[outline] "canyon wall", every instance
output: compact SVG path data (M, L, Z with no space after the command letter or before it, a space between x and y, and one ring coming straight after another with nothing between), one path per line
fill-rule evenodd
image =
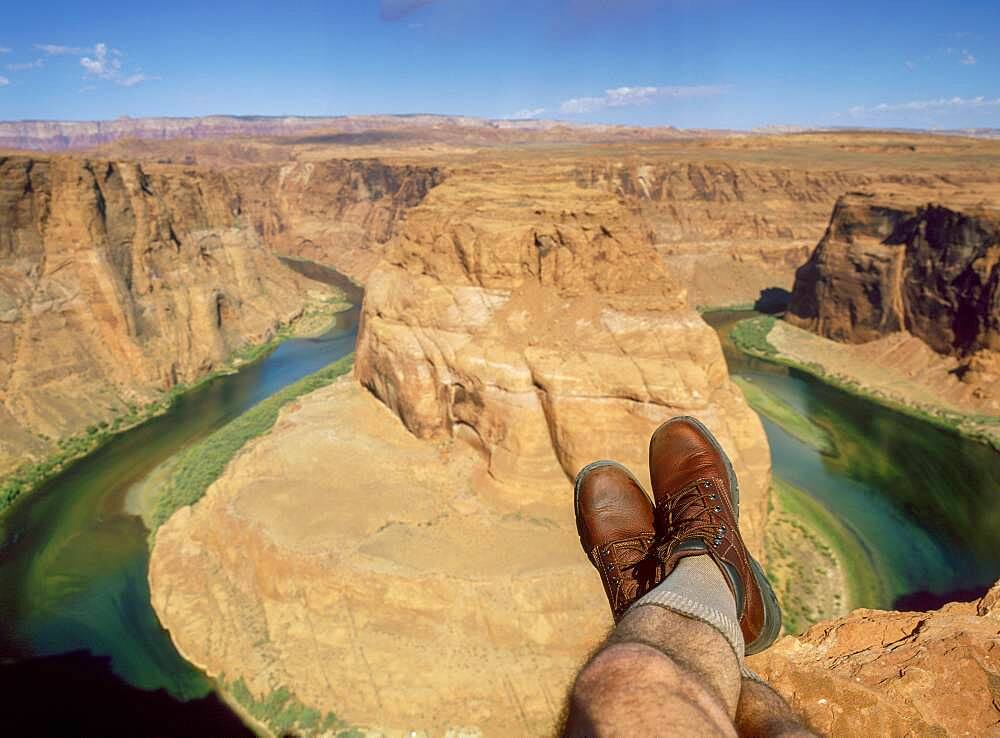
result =
M711 306L755 303L767 289L791 290L796 269L805 262L826 225L832 204L846 191L888 182L912 188L951 187L935 175L887 170L865 171L852 166L835 168L821 158L781 164L789 156L762 152L756 158L740 153L728 160L713 158L723 152L692 153L685 157L665 161L662 155L628 157L633 161L581 166L576 170L576 180L581 186L598 188L616 195L642 216L650 229L654 243L676 278L688 287L692 304Z
M178 170L151 172L136 164L78 158L0 157L0 472L51 448L56 439L124 412L128 405L149 401L179 382L190 382L225 361L234 350L247 343L264 340L301 313L312 289L326 293L321 286L292 274L265 248L257 233L240 218L240 196L222 175Z
M870 341L892 332L909 331L940 353L966 356L981 350L1000 351L1000 212L980 207L959 210L936 204L920 205L903 199L857 193L838 199L826 232L807 263L798 270L787 320L832 339L854 343Z
M406 210L418 204L445 176L437 166L391 165L375 160L330 159L290 163L282 165L231 169L226 175L239 194L240 208L269 248L279 253L321 262L334 267L358 281L364 281L381 254L381 245L388 241Z
M730 450L747 490L744 500L748 541L759 552L769 479L769 454L760 422L731 383L717 337L686 302L685 292L670 276L640 221L612 196L597 189L577 187L563 170L524 172L497 166L455 173L409 213L401 233L368 280L357 352L356 376L420 438L458 436L481 451L494 478L516 480L573 477L584 464L607 456L632 465L641 478L647 465L645 443L655 426L672 415L695 414L717 432Z

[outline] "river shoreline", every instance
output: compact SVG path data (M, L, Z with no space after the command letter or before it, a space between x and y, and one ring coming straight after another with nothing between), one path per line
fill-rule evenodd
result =
M965 412L936 403L920 402L880 388L871 387L855 373L837 374L813 360L808 361L788 353L773 345L768 339L778 322L777 318L770 316L758 316L742 322L732 330L732 342L747 355L806 373L827 384L843 391L988 446L1000 453L1000 417ZM802 331L782 322L780 327L792 331ZM835 350L839 345L830 340L831 348Z
M354 307L346 298L342 290L334 288L334 294L322 301L312 300L286 324L278 328L273 336L257 343L250 343L233 352L225 362L189 384L179 384L163 392L162 396L139 409L132 420L123 415L107 421L97 421L89 427L94 430L58 439L55 443L64 450L52 453L36 461L27 463L0 477L0 522L17 503L35 492L47 482L72 465L94 454L114 439L166 413L182 398L193 393L215 379L236 373L241 369L264 358L286 341L293 338L314 338L328 330L336 320L337 315Z

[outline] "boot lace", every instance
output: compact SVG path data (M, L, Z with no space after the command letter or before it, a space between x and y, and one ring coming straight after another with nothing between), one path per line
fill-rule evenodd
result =
M704 539L707 545L709 541L718 539L720 532L725 532L725 526L721 527L711 520L721 511L721 502L713 505L695 485L669 497L658 510L663 533L661 541L655 548L654 555L661 562L666 562L677 543L683 540L700 537Z

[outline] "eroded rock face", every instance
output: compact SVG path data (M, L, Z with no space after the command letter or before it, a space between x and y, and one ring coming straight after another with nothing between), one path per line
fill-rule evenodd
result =
M787 319L794 324L833 339L853 343L866 342L896 331L909 331L940 353L969 356L980 350L1000 351L1000 214L983 208L953 209L940 205L914 205L891 198L854 194L839 199L826 232L807 263L798 270ZM988 356L979 361L989 364Z
M421 438L459 436L481 451L495 479L523 481L570 477L595 458L615 458L633 467L641 479L647 467L645 442L659 423L673 415L694 414L706 421L730 451L747 490L744 500L747 539L759 552L769 479L769 454L760 422L730 382L717 337L687 304L683 290L672 280L639 221L613 197L598 190L577 188L562 172L532 173L483 169L467 174L456 172L409 213L403 231L368 281L357 353L356 376Z
M326 291L284 268L239 217L239 197L222 175L175 171L169 175L148 172L136 164L74 158L36 158L0 157L0 472L46 450L55 439L122 412L126 404L144 402L180 382L191 381L220 363L244 342L266 340L279 327L301 313L310 289Z
M820 731L835 738L871 735L892 737L915 736L1000 736L1000 582L979 602L950 604L935 612L926 613L859 610L832 622L819 623L800 637L786 637L762 654L749 658L749 663Z
M389 165L376 160L332 159L291 163L285 165L236 169L226 174L239 194L241 209L270 248L280 253L326 263L359 281L364 281L381 255L381 246L390 239L406 210L418 204L431 188L443 181L444 172L435 166Z

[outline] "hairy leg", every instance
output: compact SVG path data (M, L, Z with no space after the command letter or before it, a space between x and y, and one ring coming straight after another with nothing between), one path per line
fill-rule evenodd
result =
M731 645L716 629L702 622L654 605L644 605L631 609L618 625L606 643L581 671L571 691L565 735L571 738L609 736L736 736L733 724L741 687L739 663Z
M736 728L740 738L815 738L817 734L808 729L781 696L766 684L750 679L744 679L735 719Z

